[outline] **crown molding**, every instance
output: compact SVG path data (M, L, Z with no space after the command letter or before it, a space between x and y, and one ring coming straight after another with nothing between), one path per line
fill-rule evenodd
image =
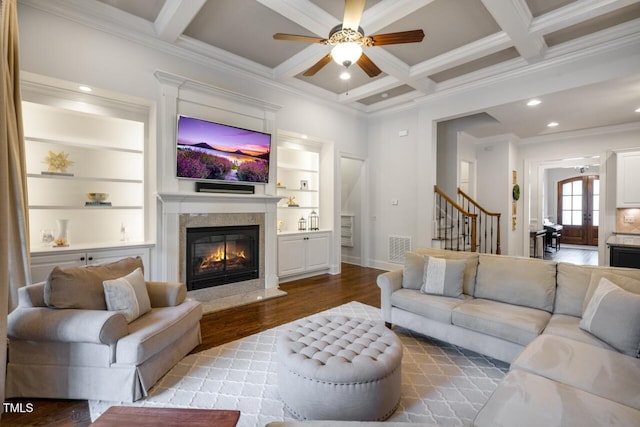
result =
M581 0L569 4L546 14L533 18L529 29L530 33L543 35L564 28L577 24L599 15L613 11L637 2L637 0Z
M160 70L156 70L154 75L159 82L167 84L183 89L193 89L221 98L256 107L262 110L274 112L280 110L282 106L229 90L183 76Z

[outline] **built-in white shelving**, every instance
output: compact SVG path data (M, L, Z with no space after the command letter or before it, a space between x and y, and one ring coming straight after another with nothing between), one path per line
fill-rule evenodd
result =
M69 219L69 247L59 251L73 251L74 245L99 246L107 242L120 242L124 239L133 242L145 242L145 122L112 116L105 113L86 112L60 106L54 101L47 103L23 101L23 119L24 123L31 245L32 249L42 248L41 230L51 230L57 235L57 219ZM66 170L58 173L49 172L46 160L52 154L63 153L72 163ZM89 200L86 193L107 193L109 205L85 205Z

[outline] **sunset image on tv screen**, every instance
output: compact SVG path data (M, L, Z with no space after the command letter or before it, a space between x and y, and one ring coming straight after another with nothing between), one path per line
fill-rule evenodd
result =
M270 146L271 138L270 134L235 127L184 116L180 116L178 120L177 135L177 177L183 178L210 180L238 181L262 183L268 183Z

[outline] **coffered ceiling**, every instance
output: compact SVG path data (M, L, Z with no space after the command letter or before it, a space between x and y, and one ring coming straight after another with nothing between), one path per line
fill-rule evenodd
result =
M366 47L365 52L383 72L372 79L355 65L350 67L351 79L345 81L338 78L344 67L332 62L310 78L302 74L330 51L330 46L272 39L276 32L327 38L331 29L342 22L345 0L50 0L46 1L24 0L23 3L42 8L56 6L58 13L66 8L77 19L99 20L115 32L130 34L137 32L141 38L154 39L307 92L365 111L375 111L506 72L531 67L545 59L588 50L594 46L640 32L640 0L367 0L360 24L366 35L422 29L426 37L419 43ZM620 92L634 84L636 108L640 106L638 79L627 79L614 86ZM509 116L509 107L493 111L498 116ZM534 130L529 129L520 136L530 136ZM608 95L598 88L600 96Z

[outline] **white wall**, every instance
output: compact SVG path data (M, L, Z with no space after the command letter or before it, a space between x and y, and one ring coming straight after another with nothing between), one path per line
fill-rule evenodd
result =
M501 254L509 254L509 236L511 232L511 173L509 169L510 151L510 139L505 135L490 142L485 142L478 146L477 155L478 162L477 167L477 180L478 184L476 198L487 210L501 214L500 222L501 236Z
M369 132L370 203L371 226L370 241L370 253L375 266L382 268L395 268L388 264L388 236L405 236L413 238L413 248L417 245L419 222L426 220L425 212L420 211L419 205L420 191L422 187L418 181L419 170L432 167L432 159L420 156L421 146L426 142L419 140L418 116L415 110L389 114L370 121ZM399 136L399 131L409 131L407 136ZM433 186L427 195L433 199ZM393 205L391 201L397 201L397 205Z

